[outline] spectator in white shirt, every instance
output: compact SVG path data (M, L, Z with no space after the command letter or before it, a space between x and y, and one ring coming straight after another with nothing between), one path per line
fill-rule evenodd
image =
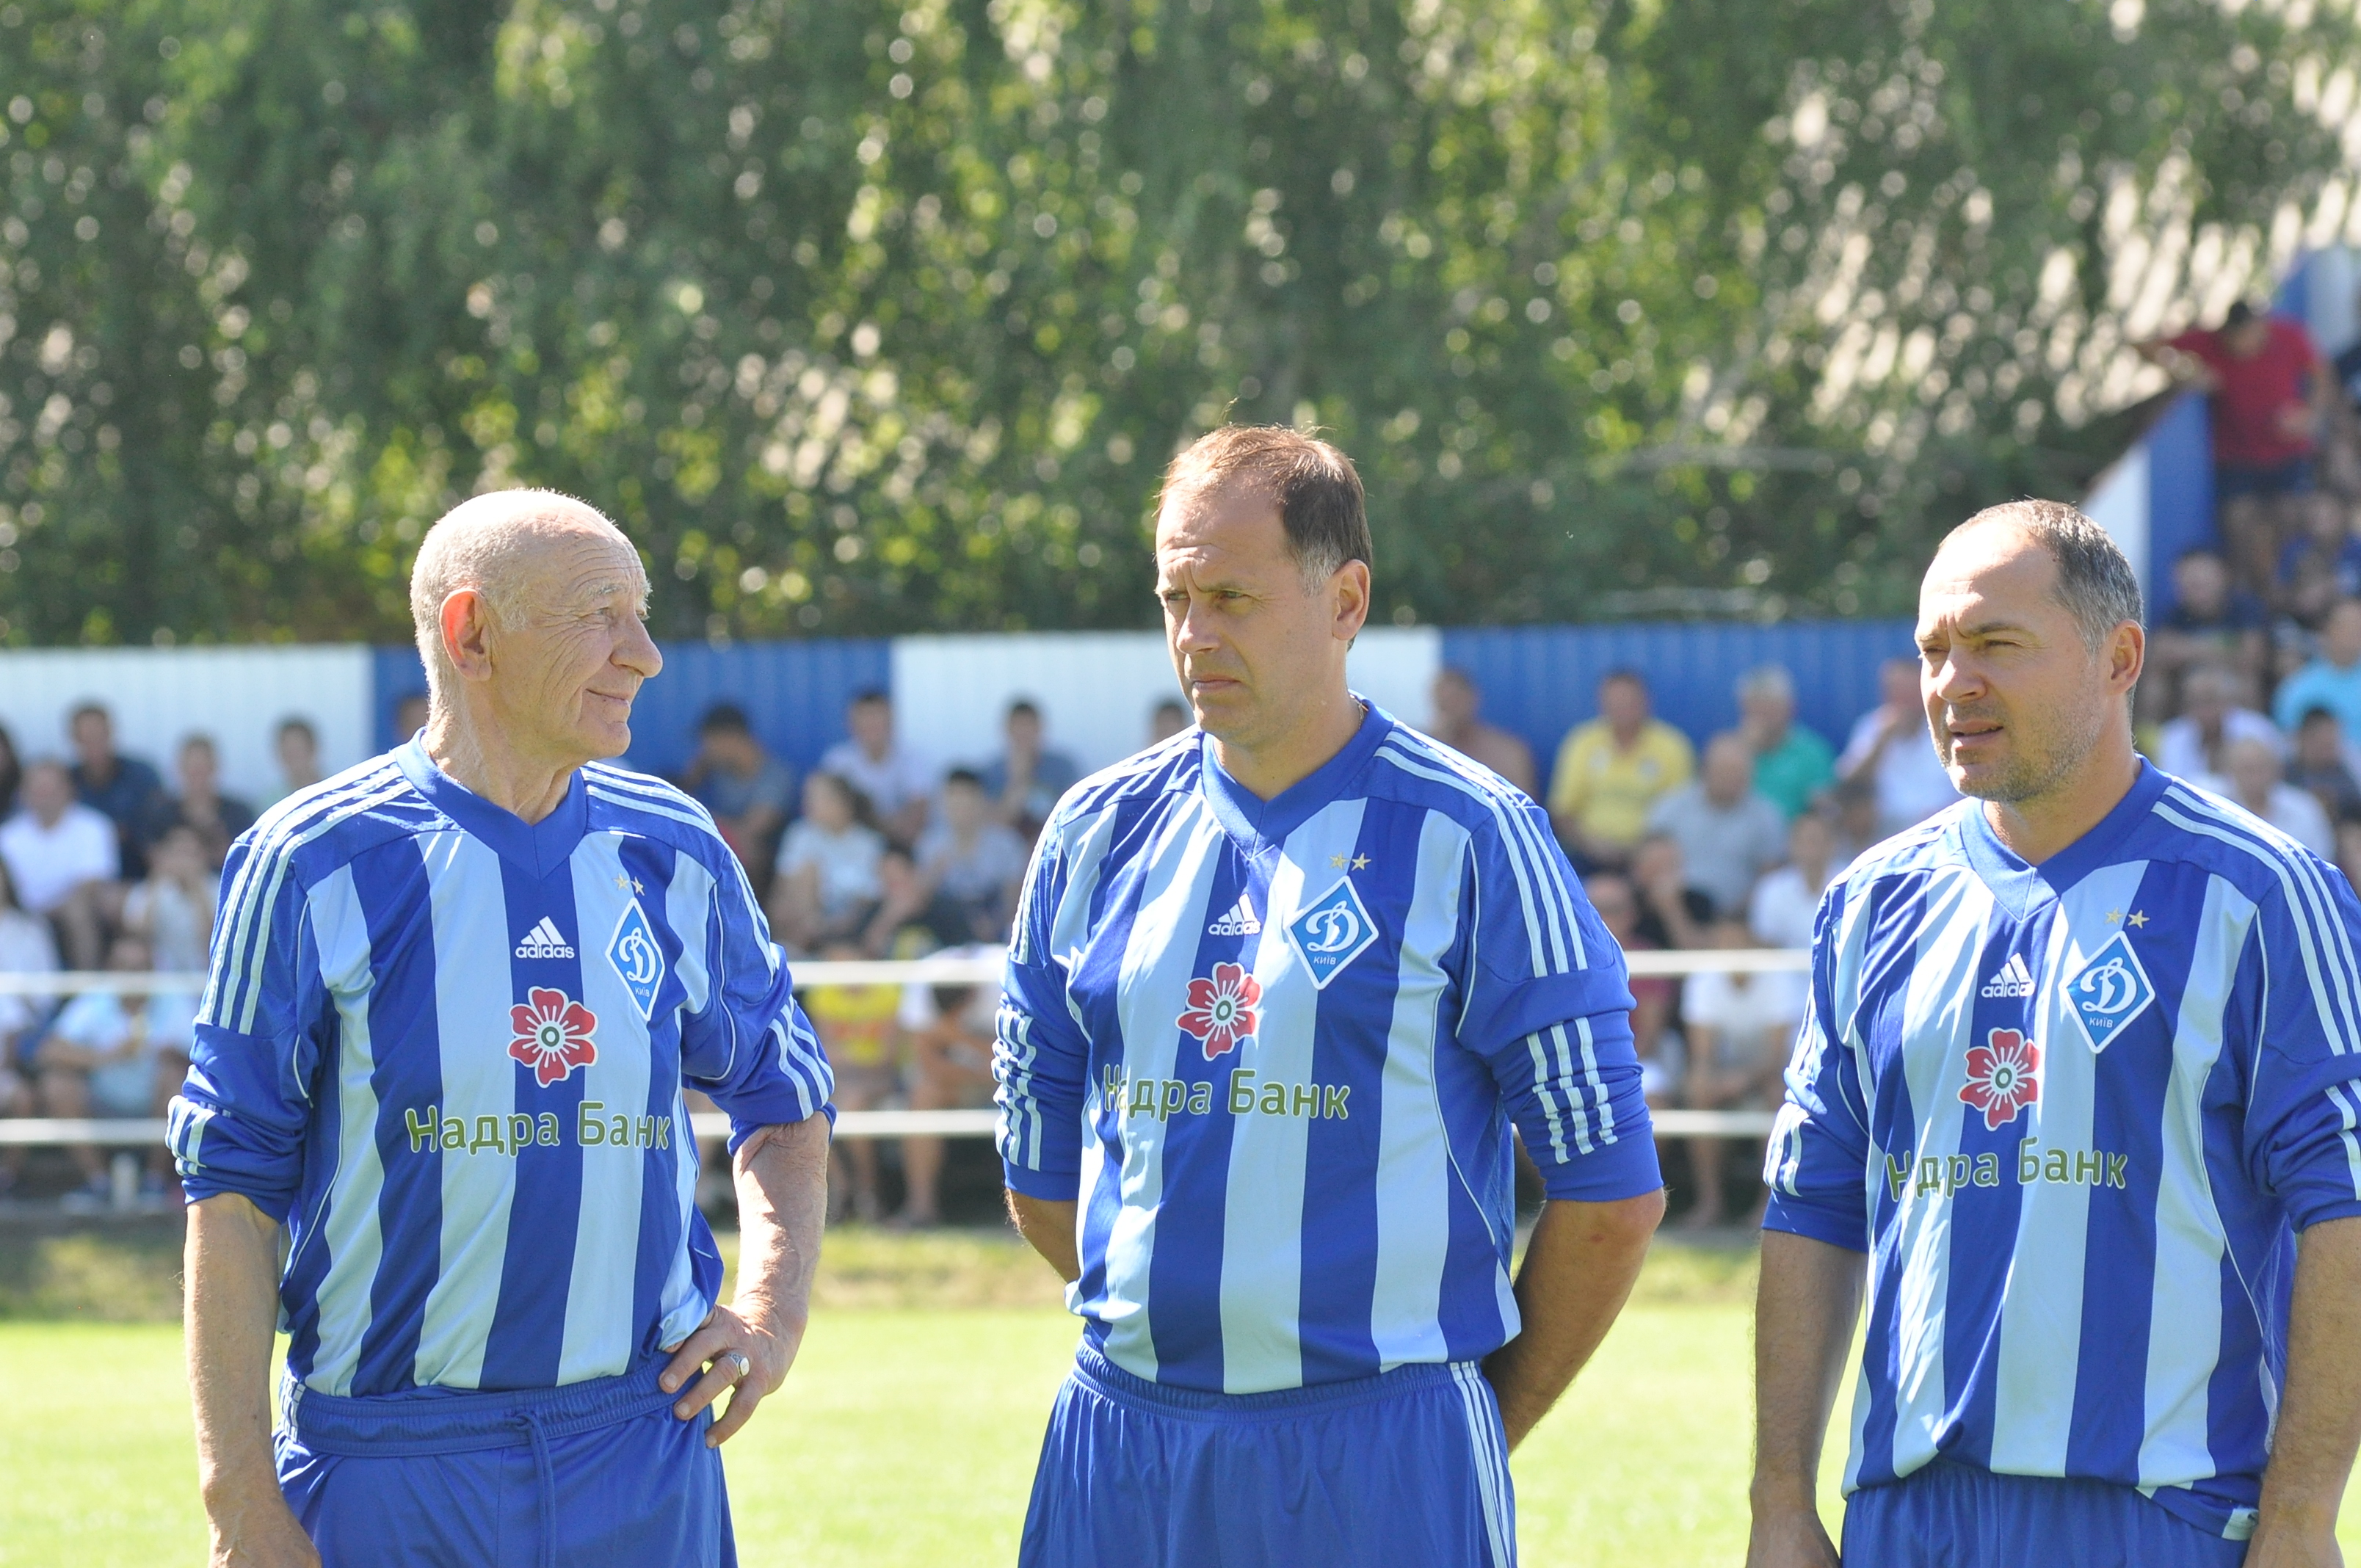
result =
M1715 1110L1775 1103L1782 1072L1803 1014L1806 990L1801 974L1707 971L1690 976L1684 988L1683 1009L1689 1054L1684 1101L1692 1109ZM1700 1136L1688 1141L1698 1201L1682 1223L1690 1229L1725 1223L1723 1169L1727 1140ZM1757 946L1744 920L1732 917L1718 920L1712 928L1712 946L1724 949L1744 949Z
M25 908L50 918L59 930L70 967L93 970L103 959L104 931L121 913L120 843L115 825L103 814L78 802L69 772L55 759L38 759L26 768L19 811L0 828L0 860L5 860Z
M0 974L47 974L58 970L58 958L48 922L24 910L17 901L5 861L0 861ZM0 992L0 1116L32 1116L38 1109L18 1048L48 1010L37 999ZM25 1155L21 1145L0 1149L0 1196L5 1196L15 1187Z
M2268 742L2250 740L2232 742L2226 749L2227 775L2210 775L2192 781L2200 787L2246 809L2323 859L2335 858L2334 832L2326 814L2310 793L2284 784L2279 749Z
M2240 705L2245 684L2234 672L2218 665L2202 665L2191 671L2183 680L2184 712L2162 725L2158 732L2156 763L2166 773L2189 780L2225 773L2224 748L2237 740L2258 740L2279 749L2284 744L2280 732L2267 716Z
M1917 661L1907 658L1888 659L1880 667L1881 704L1858 719L1836 766L1841 781L1866 780L1877 792L1878 830L1882 837L1899 833L1960 799L1933 749L1920 688Z
M1837 871L1835 834L1828 821L1817 812L1806 812L1791 823L1787 838L1788 863L1766 873L1757 884L1749 907L1748 925L1755 938L1772 948L1808 949L1812 943L1815 918L1819 900Z
M803 791L803 816L790 827L780 847L768 912L778 940L801 952L813 952L827 943L855 940L867 921L880 894L878 864L886 844L883 835L866 822L867 803L849 782L831 772L820 771L807 777Z
M851 739L836 743L824 753L819 767L850 782L868 801L877 825L890 840L906 847L915 844L928 823L934 784L933 771L895 739L892 698L882 690L873 688L858 694L847 709Z
M921 873L936 892L959 907L969 927L969 939L998 943L1006 939L1017 889L1027 867L1028 847L1015 830L994 816L988 786L977 773L961 767L948 773L942 789L940 818L920 842L917 857Z
M1655 802L1646 821L1649 832L1667 834L1680 844L1690 886L1707 894L1718 915L1742 914L1757 877L1782 859L1786 835L1784 817L1777 806L1753 788L1754 752L1742 737L1731 731L1716 737L1708 744L1699 777Z
M36 1060L41 1102L48 1115L69 1119L165 1117L167 1103L187 1073L195 998L93 992L75 997L61 1012L38 1046ZM69 1151L85 1179L82 1192L70 1196L69 1208L90 1209L104 1205L109 1191L99 1148L82 1144ZM120 973L140 972L151 968L148 946L135 936L123 936L109 948L107 968ZM143 1189L152 1197L162 1197L165 1152L159 1143L151 1153Z
M195 828L181 823L168 829L150 849L148 876L127 892L124 907L124 929L148 943L153 968L163 972L189 973L205 970L218 880L208 862L205 843Z

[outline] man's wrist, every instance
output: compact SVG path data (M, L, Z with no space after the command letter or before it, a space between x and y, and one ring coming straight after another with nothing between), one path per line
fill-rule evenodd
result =
M1752 1510L1757 1518L1776 1517L1784 1514L1817 1514L1817 1481L1790 1471L1783 1470L1769 1474L1758 1474L1751 1484L1749 1498Z

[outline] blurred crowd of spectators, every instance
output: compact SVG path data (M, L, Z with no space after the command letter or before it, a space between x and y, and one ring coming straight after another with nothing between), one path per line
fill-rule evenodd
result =
M232 840L256 820L256 805L222 793L215 743L201 732L182 739L170 785L153 764L118 751L111 715L100 703L84 703L68 718L68 755L21 755L11 735L0 729L0 974L46 974L63 970L189 975L204 970L221 867ZM181 988L93 991L66 998L0 991L0 1116L158 1118L183 1076L196 996ZM290 717L274 736L284 795L319 781L317 735L308 720ZM104 1155L93 1146L68 1148L81 1184L64 1198L71 1209L104 1207L111 1192ZM150 1204L170 1201L161 1146L148 1156L140 1189ZM22 1147L0 1148L0 1198L16 1189L26 1160Z

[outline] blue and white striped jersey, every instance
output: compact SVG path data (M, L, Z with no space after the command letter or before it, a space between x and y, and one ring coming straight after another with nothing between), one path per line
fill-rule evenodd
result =
M759 1125L797 1122L827 1109L831 1074L741 872L702 808L662 782L597 763L579 772L556 812L531 826L444 776L414 741L280 803L236 843L229 859L187 1083L172 1109L170 1137L191 1200L238 1192L291 1229L280 1291L292 1376L335 1396L552 1387L625 1372L686 1336L713 1306L722 1269L694 1199L698 1162L683 1090L702 1089L732 1118L732 1148Z
M1477 1358L1515 1335L1511 1118L1556 1197L1606 1201L1661 1185L1629 1028L1626 970L1533 803L1486 770L1372 708L1352 742L1311 776L1266 803L1230 781L1196 729L1078 784L1048 825L1025 886L999 1018L1000 1144L1010 1187L1043 1200L1079 1200L1080 1279L1067 1293L1091 1343L1120 1367L1162 1383L1213 1392L1257 1392L1358 1378L1400 1364Z
M1814 947L1812 997L1766 1163L1770 1226L1871 1254L1866 1352L1853 1406L1848 1489L1905 1477L1939 1455L2004 1474L2088 1478L2141 1487L2178 1516L2220 1535L2249 1533L2283 1374L2295 1230L2361 1211L2361 974L2353 948L2361 908L2342 874L2245 812L2147 766L2128 796L2082 839L2035 868L2004 849L1971 800L1867 854L1824 895Z

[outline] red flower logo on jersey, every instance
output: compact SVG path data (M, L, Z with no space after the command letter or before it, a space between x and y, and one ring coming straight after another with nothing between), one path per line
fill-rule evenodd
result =
M558 990L536 987L529 991L530 1004L516 1004L511 1009L512 1037L507 1053L518 1062L533 1069L539 1086L545 1088L568 1077L575 1068L591 1066L598 1058L592 1036L598 1023L594 1013Z
M2015 1029L1994 1028L1989 1033L1989 1046L1971 1047L1967 1056L1968 1076L1958 1095L1962 1102L1982 1112L1988 1130L1996 1130L2015 1119L2023 1109L2039 1100L2040 1049Z
M1263 992L1259 982L1236 963L1216 963L1212 979L1198 977L1190 981L1187 1010L1177 1019L1178 1026L1202 1043L1205 1058L1210 1060L1228 1052L1253 1036L1257 1023L1255 1009Z

